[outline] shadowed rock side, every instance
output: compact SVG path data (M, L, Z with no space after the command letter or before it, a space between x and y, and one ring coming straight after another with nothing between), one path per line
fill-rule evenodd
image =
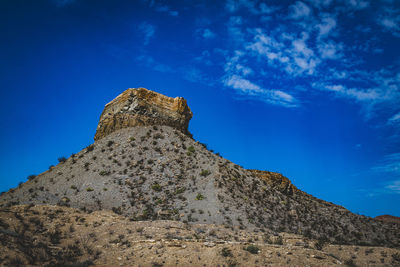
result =
M107 105L102 115L96 135L96 142L45 172L37 176L33 176L25 183L0 196L0 207L5 208L21 204L47 204L72 207L90 212L97 210L111 210L134 221L155 220L173 220L191 224L214 224L229 227L238 227L242 230L284 232L300 234L307 238L319 239L338 244L356 244L395 247L400 245L400 225L387 223L352 213L341 207L316 198L299 190L286 178L279 174L253 170L247 170L209 151L206 146L194 140L186 134L191 113L183 99L171 99L144 89L129 89ZM129 127L130 123L134 124L140 122L139 126ZM126 118L126 122L120 122L117 118ZM157 122L161 125L147 125Z
M185 134L189 135L188 126L192 113L187 105L186 100L181 97L171 98L143 88L128 89L121 94L112 101L106 105L101 115L94 140L98 140L119 129L137 126L162 125L167 125L179 130Z

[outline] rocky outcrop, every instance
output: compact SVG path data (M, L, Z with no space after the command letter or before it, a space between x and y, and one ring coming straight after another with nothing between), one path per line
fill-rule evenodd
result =
M181 97L172 98L144 88L129 88L106 105L101 115L94 139L97 141L113 132L123 128L138 126L161 125L170 126L190 136L188 129L189 122L192 116L192 113L187 104L185 99Z
M250 171L254 174L261 179L266 181L270 186L285 194L286 195L292 195L295 193L300 192L300 190L292 184L290 180L282 175L278 173L266 171L254 170L248 170Z

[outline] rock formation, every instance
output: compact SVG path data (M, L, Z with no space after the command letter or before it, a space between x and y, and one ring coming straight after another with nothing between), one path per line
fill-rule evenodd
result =
M187 104L185 99L181 97L172 98L143 88L132 88L125 91L105 106L100 118L95 137L96 141L119 129L137 126L164 125L172 127L190 136L188 129L189 122L192 116L192 113Z
M377 220L378 220L390 223L395 223L400 224L400 217L398 217L390 215L381 215L374 218Z
M295 193L300 191L293 185L289 179L278 173L271 172L267 171L254 170L250 170L250 171L261 179L264 180L274 188L278 190L286 195L292 195Z

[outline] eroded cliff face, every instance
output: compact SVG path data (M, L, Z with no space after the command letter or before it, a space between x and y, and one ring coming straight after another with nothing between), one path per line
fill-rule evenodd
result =
M296 193L301 191L298 189L293 185L289 179L278 173L266 171L254 170L248 170L250 171L258 177L263 180L264 180L274 188L280 191L286 195L292 195Z
M162 125L170 126L190 136L188 129L189 122L192 117L192 113L187 104L185 99L181 97L172 98L144 88L129 88L105 106L100 118L94 139L96 141L119 129L137 126Z

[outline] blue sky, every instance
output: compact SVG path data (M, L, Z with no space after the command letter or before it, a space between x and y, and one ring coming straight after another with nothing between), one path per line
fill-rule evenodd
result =
M127 88L144 87L173 97L184 96L195 114L189 126L194 137L230 160L245 167L279 172L290 178L297 187L315 196L344 206L354 212L370 216L389 214L400 216L400 113L400 1L337 0L269 1L241 0L207 1L126 1L52 0L23 1L6 0L0 2L0 123L2 127L0 142L0 190L5 191L23 181L29 175L43 172L61 156L69 156L92 142L99 117L104 105Z

